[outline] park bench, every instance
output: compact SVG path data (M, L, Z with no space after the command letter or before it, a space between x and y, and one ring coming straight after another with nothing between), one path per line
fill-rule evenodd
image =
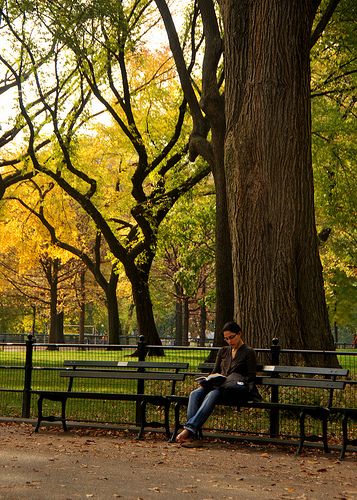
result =
M137 422L140 427L138 438L142 437L146 427L164 427L167 437L170 437L169 417L170 401L166 396L175 394L176 388L176 383L184 380L188 367L187 363L139 361L99 361L69 360L64 362L64 369L58 374L62 378L68 378L68 385L67 390L33 390L32 393L38 395L38 418L35 432L38 432L42 421L61 421L65 431L67 431L66 418L66 404L68 399L88 399L122 401L135 401L137 406ZM83 390L74 390L75 381L86 379L118 381L125 381L132 380L136 381L136 392L112 392L87 388ZM146 409L148 403L164 408L164 423L156 422L148 422L146 418ZM61 403L61 416L43 416L43 400L57 401ZM145 393L145 381L156 381L160 383L160 389L164 388L162 382L169 381L169 387L168 394L160 394L159 388L149 395Z
M343 390L345 386L345 380L339 379L348 375L347 369L300 366L260 365L257 370L256 384L265 392L263 388L267 389L269 401L250 401L239 403L225 403L220 405L231 406L238 408L252 408L268 410L270 414L270 433L274 436L279 416L279 411L283 410L297 413L299 417L299 442L297 450L298 455L301 451L305 441L315 441L322 440L324 451L328 452L327 424L333 402L335 390ZM170 441L174 441L181 426L180 419L180 409L188 404L188 396L182 396L170 395L169 398L174 405L175 425ZM304 394L306 399L299 396L299 401L290 402L282 401L279 389L284 387L289 388L299 388L304 389L298 394ZM322 424L322 436L307 435L305 431L306 416L320 420ZM310 390L321 390L325 400L314 403L309 402ZM198 367L205 373L214 368L214 363L204 363Z

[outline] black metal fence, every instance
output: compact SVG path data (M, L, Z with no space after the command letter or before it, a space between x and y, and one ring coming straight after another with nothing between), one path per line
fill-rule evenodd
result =
M0 416L10 418L18 417L35 418L37 414L36 398L32 396L32 390L66 390L66 382L58 376L65 359L85 359L114 361L124 361L130 359L143 359L149 351L153 360L162 360L162 353L167 361L181 361L189 363L189 369L185 380L178 388L178 394L187 395L196 385L195 378L200 371L199 366L208 359L213 360L218 347L162 346L159 353L154 355L159 346L146 346L140 342L131 345L71 344L50 344L38 343L30 335L25 343L0 343ZM276 422L272 421L275 413L243 408L239 413L235 409L217 408L206 424L205 429L219 432L223 434L238 433L242 435L270 436L273 428L275 434L284 438L293 438L299 435L297 419L288 414L281 413ZM353 349L330 351L299 351L282 348L274 342L270 349L255 348L259 364L291 364L291 358L319 360L319 366L331 366L337 363L342 367L348 368L349 374L346 383L346 389L336 396L335 406L357 408L357 350ZM128 402L115 403L110 401L73 400L68 402L67 409L68 421L114 424L127 427L136 426L135 404ZM336 420L330 422L330 435L338 440L341 431L340 422ZM300 389L284 394L284 398L301 398ZM49 401L47 411L51 414L56 414L56 403ZM134 381L132 386L126 381L125 391L135 392L137 388ZM310 432L318 433L316 421L310 421ZM159 391L163 390L162 385L151 389ZM152 408L151 412L158 412L158 408ZM320 398L320 394L316 394L315 399ZM357 428L352 428L352 432L356 432Z

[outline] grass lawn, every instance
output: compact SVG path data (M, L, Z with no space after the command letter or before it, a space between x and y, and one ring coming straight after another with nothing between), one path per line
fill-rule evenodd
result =
M63 369L63 361L71 360L131 361L136 346L129 346L119 350L110 350L105 347L90 346L76 347L68 345L56 350L49 350L41 346L35 346L33 353L32 389L67 390L68 379L59 377L59 371ZM0 416L17 417L21 416L22 400L22 392L24 381L25 348L21 346L6 346L0 353ZM135 423L135 403L91 400L69 400L67 410L68 420L131 424ZM230 409L224 412L217 411L210 419L213 427L223 426L229 429L240 431L265 432L268 427L268 414L262 411L246 410L240 412ZM149 361L189 362L189 372L197 373L199 364L205 361L211 349L165 349L165 356L151 356ZM73 389L131 393L136 393L136 381L125 380L86 379L75 380ZM341 366L350 369L350 378L357 379L357 358L354 352L350 354L342 350L337 353ZM339 406L356 407L356 386L350 385L344 391L336 394ZM170 389L169 382L150 381L145 383L145 391L149 394L168 394ZM196 385L193 375L177 385L178 394L187 395ZM288 415L282 415L282 428L294 433L296 428L296 419ZM46 401L44 407L46 414L59 414L59 404ZM163 418L158 409L154 408L150 410L152 414L152 420L159 420ZM31 417L37 417L36 397L33 397L31 407ZM286 398L301 398L303 393L286 393ZM316 393L312 397L318 404L321 395Z

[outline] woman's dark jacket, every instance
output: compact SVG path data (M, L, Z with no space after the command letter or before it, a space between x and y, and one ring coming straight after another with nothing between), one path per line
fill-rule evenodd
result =
M244 385L248 390L253 399L260 400L261 398L255 386L256 368L257 366L255 350L243 343L242 345L238 350L235 357L232 359L230 346L223 347L218 352L214 368L212 373L220 373L228 377L222 386L223 389L230 389L238 388L237 383L244 383Z

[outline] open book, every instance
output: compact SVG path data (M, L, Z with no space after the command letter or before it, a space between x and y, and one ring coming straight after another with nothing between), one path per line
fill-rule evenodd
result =
M227 377L221 374L217 373L214 373L207 376L202 376L198 377L195 379L201 386L206 387L218 387L224 383Z

